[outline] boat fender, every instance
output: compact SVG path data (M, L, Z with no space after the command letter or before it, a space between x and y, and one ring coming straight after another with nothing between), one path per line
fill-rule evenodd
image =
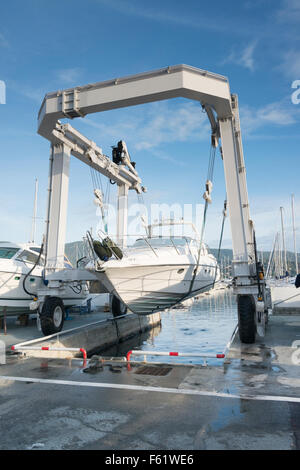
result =
M121 249L108 237L106 237L103 241L103 245L107 246L115 255L118 259L122 259L123 258L123 254Z
M298 274L297 275L295 281L295 287L298 288L300 287L300 273Z
M108 246L101 243L100 241L94 240L93 243L93 247L95 252L99 258L103 261L107 261L112 255L112 251Z

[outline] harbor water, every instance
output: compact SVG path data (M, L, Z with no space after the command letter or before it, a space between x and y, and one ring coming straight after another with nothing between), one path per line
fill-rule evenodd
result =
M174 308L161 313L161 326L155 328L150 332L136 337L117 346L106 351L105 354L110 354L118 356L124 356L131 349L157 352L162 351L167 352L174 351L184 353L198 354L203 353L215 354L222 353L231 337L234 330L237 324L237 311L236 298L229 289L215 291L202 296L195 300L190 306L181 308ZM201 362L201 358L192 356L188 357L182 357L154 356L148 355L146 361L157 361L170 362L174 361L184 363L197 363ZM209 359L209 362L218 362L218 359ZM140 356L132 359L140 359L144 356Z

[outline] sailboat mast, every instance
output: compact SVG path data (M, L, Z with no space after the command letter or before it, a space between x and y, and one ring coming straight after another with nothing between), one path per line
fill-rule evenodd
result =
M280 253L281 255L280 237L279 231L278 233L277 231L276 238L276 252L275 250L276 256L275 265L276 275L278 279L279 279L282 273L281 264L280 257L281 259Z
M272 249L270 252L266 272L266 278L271 277L271 266L272 260L274 263L274 273L276 269L276 247L277 233L274 237L272 248Z
M296 236L295 220L294 203L294 195L293 193L291 197L292 213L292 217L293 231L294 249L295 258L295 262L296 276L298 273L298 260L297 255Z
M287 257L286 253L285 236L284 232L283 215L283 207L280 207L281 216L281 220L282 238L282 246L284 259L283 260L284 266L283 275L285 275L287 271Z
M30 240L31 243L35 243L36 229L37 208L37 203L38 185L38 180L36 177L35 182L35 189L34 200L33 213L32 224Z

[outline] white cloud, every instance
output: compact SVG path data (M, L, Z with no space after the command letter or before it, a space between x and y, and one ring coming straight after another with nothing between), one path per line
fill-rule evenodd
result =
M21 91L22 94L26 97L32 100L41 104L44 96L45 94L45 90L40 88L40 89L37 88L23 87Z
M73 84L74 82L78 80L82 72L83 71L79 68L65 68L67 69L62 69L57 72L57 77L59 81L69 84Z
M52 82L44 83L44 87L34 87L18 83L18 82L13 80L9 80L8 84L9 88L10 88L26 97L27 98L41 104L44 97L47 92L53 88ZM77 67L72 69L62 69L56 72L56 78L61 84L60 88L64 88L64 86L72 85L77 81L83 71Z
M278 67L284 75L293 80L298 79L300 79L300 51L294 50L289 50L283 54L283 59L281 65Z
M238 65L239 65L250 70L251 71L253 71L255 67L254 58L254 51L256 47L258 41L254 41L246 46L241 52L232 51L228 57L223 60L222 64L231 63Z
M180 167L184 167L186 166L186 162L181 160L178 160L166 153L156 149L155 150L151 152L151 155L158 159L167 161Z
M282 5L282 7L278 10L277 14L277 18L279 22L288 23L298 23L300 19L300 1L298 0L283 0Z
M9 44L5 37L1 32L0 35L0 47L5 48L9 46Z
M97 131L90 136L104 147L123 138L132 151L149 151L156 158L163 160L168 160L180 166L184 165L183 161L176 160L166 148L166 144L190 142L209 142L210 128L206 113L202 113L201 105L187 101L175 105L171 102L161 102L150 104L142 108L142 112L137 108L128 114L122 114L118 120L110 118L98 123L95 118L87 117L80 121L81 125L87 125ZM300 118L300 108L291 104L290 97L258 107L246 105L240 105L241 130L244 136L255 138L256 132L268 128L272 139L277 137L272 128L287 127L296 124Z
M242 52L240 59L240 64L246 68L247 68L252 71L253 69L254 71L254 59L253 55L255 47L256 47L256 43L251 43L253 44L249 44Z
M269 0L249 0L244 2L241 6L246 9L250 10L255 9L262 7L264 7L266 3L268 3Z
M300 78L300 52L296 45L299 41L300 4L300 0L282 0L280 9L276 13L274 18L278 21L275 30L278 31L278 27L280 28L280 32L279 32L281 44L280 50L281 62L276 68L278 70L289 79L294 80ZM284 43L284 38L286 38L288 42Z
M177 2L177 11L165 10L164 12L162 8L148 8L138 2L135 5L133 0L129 1L121 0L97 0L97 2L114 10L119 14L124 14L128 16L133 16L142 18L157 22L173 24L174 25L201 30L205 30L224 33L249 35L249 29L239 25L233 18L221 15L217 17L215 9L212 9L210 15L208 14L205 16L202 8L201 13L197 11L192 12L191 9L184 8L180 11L178 7L181 3ZM189 15L184 14L187 10L191 11Z
M255 131L268 125L282 126L286 126L295 124L299 115L299 110L291 105L289 101L285 101L274 102L259 108L253 108L247 105L241 106L240 113L241 127L243 134L251 134Z
M120 139L120 135L133 148L137 150L148 150L157 148L160 144L180 142L203 140L208 138L210 127L206 114L202 113L201 105L192 102L188 102L174 106L172 103L159 103L149 104L141 114L138 110L134 116L130 115L130 119L121 119L113 122L99 123L89 118L85 118L82 122L99 130L102 136L108 137L114 140ZM169 160L173 158L164 153L156 152L157 158L165 159Z
M191 103L185 103L177 108L172 107L165 104L160 104L157 106L153 106L148 117L148 121L143 124L140 129L140 141L136 146L137 150L144 148L151 148L156 147L162 143L175 142L184 142L190 140L198 140L207 136L209 126L206 114L203 115L200 104Z
M8 89L12 90L15 94L16 93L20 94L33 101L41 104L44 96L47 91L48 91L47 88L35 87L29 86L26 84L13 80L9 79L6 84Z

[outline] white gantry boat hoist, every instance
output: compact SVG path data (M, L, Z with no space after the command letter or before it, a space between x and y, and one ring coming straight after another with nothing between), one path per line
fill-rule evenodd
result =
M39 113L38 126L38 133L50 141L51 147L49 181L49 196L48 215L45 248L47 285L38 291L38 296L32 308L37 308L41 322L47 311L47 324L51 323L51 307L55 313L55 299L60 302L65 286L69 282L92 281L96 279L92 272L84 269L64 270L63 261L66 228L70 154L117 182L119 189L117 236L119 244L123 244L127 230L127 194L129 189L134 189L138 192L142 191L141 181L128 159L124 158L124 164L116 165L102 154L102 150L68 124L61 124L59 120L65 118L73 119L93 113L162 100L181 97L198 101L207 114L212 128L212 142L215 147L220 143L224 167L228 206L233 244L233 281L234 291L237 296L239 330L241 341L245 343L254 343L256 333L263 335L268 310L271 306L270 292L266 286L262 268L257 259L254 228L249 213L249 206L239 117L238 100L236 95L231 94L228 79L222 76L185 65L177 65L158 70L50 93L45 96ZM127 151L124 144L125 157Z

